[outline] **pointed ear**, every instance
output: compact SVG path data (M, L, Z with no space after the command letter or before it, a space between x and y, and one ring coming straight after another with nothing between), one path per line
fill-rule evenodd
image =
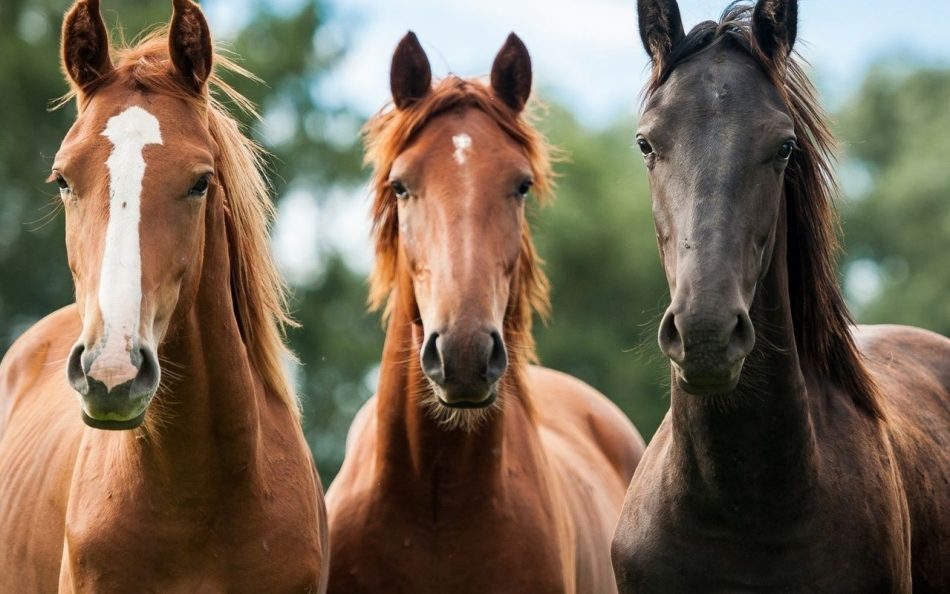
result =
M430 91L432 78L430 65L427 56L414 32L409 31L400 41L395 50L391 64L390 83L393 100L398 110L407 108L427 95Z
M100 80L112 71L113 65L110 56L110 45L107 31L99 11L99 0L78 0L68 12L64 20L61 39L62 67L69 80L80 89Z
M169 28L169 52L173 63L178 73L199 93L203 91L212 71L213 59L213 46L208 24L199 7L190 0L173 0L173 15Z
M752 30L757 44L764 54L774 60L784 60L791 52L797 36L797 0L760 0L755 7L752 18Z
M532 82L531 60L526 46L516 34L511 33L496 56L491 71L491 87L494 95L503 101L516 112L522 111L530 95Z
M662 68L672 49L685 35L680 12L676 0L638 0L638 22L641 39L644 46L654 65L654 72Z

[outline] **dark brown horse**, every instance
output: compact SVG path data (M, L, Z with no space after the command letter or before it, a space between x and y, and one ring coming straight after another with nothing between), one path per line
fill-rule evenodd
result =
M950 341L936 334L908 327L853 327L839 288L834 265L836 251L830 131L801 65L791 53L798 25L795 0L761 0L754 6L732 5L720 22L704 22L685 35L675 0L639 0L640 32L654 65L637 138L649 171L659 249L673 300L661 323L658 341L672 363L671 410L650 445L631 484L613 544L613 559L621 592L950 592Z
M55 158L52 179L58 183L66 212L66 244L78 302L43 318L17 341L0 365L0 587L3 593L64 592L317 592L325 589L327 549L325 510L315 469L301 430L297 401L281 365L286 353L279 326L286 320L282 286L269 252L267 230L272 204L259 167L261 154L209 91L211 85L240 105L248 104L213 75L214 65L241 72L226 59L214 54L205 18L191 0L175 0L171 25L114 58L96 0L79 0L65 17L62 45L63 65L77 102L78 115Z
M340 593L607 593L616 591L608 549L627 483L642 453L642 441L633 426L605 397L572 377L528 364L534 354L530 329L532 312L547 309L547 283L536 258L524 212L530 189L543 199L551 183L545 142L522 115L531 87L530 59L521 41L512 34L494 61L490 85L449 76L432 87L428 58L411 32L400 43L393 58L391 79L394 107L379 114L367 126L368 160L374 165L376 266L372 280L372 303L387 306L388 324L377 395L361 410L351 429L344 466L328 493L332 559L329 591Z

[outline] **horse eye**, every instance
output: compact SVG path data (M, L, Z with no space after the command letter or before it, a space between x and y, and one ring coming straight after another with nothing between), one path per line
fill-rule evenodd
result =
M521 198L525 198L533 185L533 180L524 180L518 187L516 192L517 196Z
M646 139L642 137L638 137L636 142L643 155L646 156L652 154L654 151L651 145Z
M68 183L62 175L58 172L54 172L53 177L55 178L52 180L56 182L61 193L66 193L70 191L70 187Z
M403 199L409 197L409 192L405 185L401 181L397 180L391 180L390 185L397 199Z
M781 161L787 161L791 158L792 153L797 147L795 140L788 140L781 146L777 154L777 158Z
M210 174L205 174L200 177L191 188L188 193L190 197L201 197L206 193L210 183Z

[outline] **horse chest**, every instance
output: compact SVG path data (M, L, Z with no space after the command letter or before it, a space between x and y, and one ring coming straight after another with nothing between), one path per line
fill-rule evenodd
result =
M901 569L900 554L882 531L856 514L840 521L830 520L826 515L805 513L793 525L754 521L746 524L755 528L744 529L714 521L708 521L681 510L667 501L662 509L648 500L641 501L624 517L634 519L620 524L614 541L614 561L620 592L816 592L907 592L910 587Z
M148 515L138 506L132 505L125 509L102 509L98 515L67 520L66 547L61 583L70 584L73 591L238 592L318 592L324 555L318 532L319 521L316 517L304 519L282 517L274 510L255 502L235 502L223 508L227 513L215 512L210 508L182 515L155 509ZM246 513L235 512L243 506Z
M573 594L573 584L566 584L563 575L564 560L553 531L536 524L536 514L494 508L462 510L441 508L436 516L432 509L416 510L394 506L392 502L377 500L369 504L344 501L338 504L339 521L330 537L334 548L328 592L352 594L379 592L422 594L452 592L459 594L490 592L500 594L528 592L540 594Z

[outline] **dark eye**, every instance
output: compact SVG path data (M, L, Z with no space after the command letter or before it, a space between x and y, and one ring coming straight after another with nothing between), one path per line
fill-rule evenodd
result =
M516 191L516 195L521 198L526 198L530 190L533 185L533 180L528 179L521 182Z
M393 180L389 183L397 199L403 199L409 197L409 192L405 185L401 181L397 180Z
M636 141L637 145L644 156L651 155L654 151L652 146L644 137L638 137Z
M65 194L70 192L70 187L68 183L62 175L58 172L54 172L51 181L55 181L59 189L61 194Z
M790 158L793 152L797 147L796 141L792 140L788 140L781 146L776 156L779 161L788 161Z
M202 197L207 192L210 182L210 174L205 174L200 177L191 188L188 193L189 197L195 198Z

